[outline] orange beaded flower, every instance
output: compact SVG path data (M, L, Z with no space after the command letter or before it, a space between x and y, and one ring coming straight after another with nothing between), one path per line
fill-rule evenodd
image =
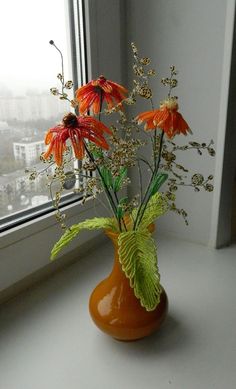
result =
M75 95L77 100L79 104L79 112L83 115L87 113L89 109L92 109L94 115L99 114L103 101L105 100L109 109L113 108L113 107L122 102L127 96L128 90L121 85L107 79L102 75L97 79L91 81L77 90Z
M178 111L178 104L176 98L169 98L160 105L160 109L144 112L140 114L135 118L138 120L138 123L146 122L145 126L145 130L149 130L153 129L158 128L162 129L166 134L168 138L173 138L176 134L181 134L187 135L187 133L192 133L187 123L182 116Z
M66 143L67 139L70 139L74 152L76 159L82 160L85 152L84 139L88 139L89 141L106 150L108 150L109 146L103 134L105 133L112 134L112 133L104 124L97 120L93 118L88 116L84 117L77 116L72 113L68 113L70 114L65 115L62 121L62 124L59 124L53 128L49 129L45 137L45 144L49 146L47 151L42 155L44 159L48 159L53 154L55 162L59 166L61 166L63 159L63 153L66 149Z

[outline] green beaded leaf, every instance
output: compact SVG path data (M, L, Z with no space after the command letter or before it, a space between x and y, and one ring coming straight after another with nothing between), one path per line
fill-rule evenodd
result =
M117 212L116 214L118 219L120 219L124 216L125 212L125 207L128 202L128 197L124 197L119 200L119 203L117 207Z
M139 223L138 230L142 230L145 229L159 217L164 214L168 210L169 206L167 201L166 196L161 193L157 192L150 199L148 203L142 218L141 222ZM138 211L138 208L135 208L132 212L132 219L136 219Z
M134 290L135 296L139 299L141 304L147 311L151 311L156 308L160 301L161 288L160 283L160 276L158 270L157 262L156 245L147 229L146 231L130 231L121 233L118 238L119 258L122 268L126 276L130 281L130 285Z
M155 194L167 179L168 178L168 174L166 173L157 173L153 179L150 189L150 194L153 195Z
M127 174L127 169L126 167L122 167L120 170L119 174L114 180L113 184L113 188L114 192L118 192L121 188L123 181L126 178Z
M107 187L108 189L112 189L115 191L113 192L118 192L121 188L123 181L126 178L127 174L127 168L125 167L120 168L119 174L114 178L113 177L111 171L107 168L106 167L102 167L100 170L102 177L103 181Z
M66 230L66 231L59 240L54 246L51 252L51 259L53 260L62 249L63 248L67 245L79 234L81 230L88 229L88 230L99 229L109 229L115 232L118 232L117 225L116 221L114 219L110 218L94 218L92 219L88 219L80 223L72 225L69 229Z
M145 211L140 224L139 225L139 229L145 229L159 217L164 214L168 210L169 206L166 197L162 194L158 192L157 193L153 195L150 199L148 203Z
M109 188L107 189L112 189L113 184L113 180L112 175L110 171L110 170L105 167L103 167L100 169L105 185Z

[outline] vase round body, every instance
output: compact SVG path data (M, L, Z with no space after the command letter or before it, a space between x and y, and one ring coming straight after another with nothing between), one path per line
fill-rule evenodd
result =
M110 231L106 231L106 235L113 241L115 252L114 266L111 273L108 277L98 284L90 296L89 307L91 317L98 328L107 334L119 340L128 341L139 339L149 335L159 329L166 316L168 308L168 298L163 287L162 290L159 303L154 311L148 311L141 306L140 302L136 297L133 290L130 286L130 282L121 268L118 251L118 237L119 235Z

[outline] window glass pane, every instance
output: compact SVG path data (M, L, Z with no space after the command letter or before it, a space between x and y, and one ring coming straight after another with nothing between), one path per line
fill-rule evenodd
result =
M0 5L1 17L0 30L1 44L0 81L0 133L1 137L0 148L0 218L13 214L22 210L34 207L49 200L48 190L45 184L45 176L30 182L24 168L35 166L39 170L39 157L44 149L44 136L47 129L55 125L70 108L68 102L63 102L56 96L50 94L50 88L61 86L56 74L61 73L61 62L59 53L48 43L52 38L64 54L65 77L72 78L68 63L68 30L66 14L66 2L62 0L43 0L39 1L19 0L2 1Z

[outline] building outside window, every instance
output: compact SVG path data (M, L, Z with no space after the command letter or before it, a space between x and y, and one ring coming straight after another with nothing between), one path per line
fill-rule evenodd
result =
M62 233L55 217L54 207L42 196L48 196L47 189L41 179L34 181L25 180L25 168L20 160L15 161L13 144L22 142L22 138L31 138L40 135L43 141L45 131L59 122L65 113L70 110L69 104L64 108L63 103L49 93L50 87L58 87L57 74L61 72L61 63L57 51L48 43L52 38L64 55L65 75L75 83L75 88L90 79L96 78L102 73L111 79L122 82L121 60L122 54L120 41L121 33L119 17L121 10L121 2L102 0L98 2L94 0L55 0L35 2L13 0L10 4L0 3L2 19L1 30L2 36L10 35L3 41L2 49L5 54L0 65L0 101L9 98L4 110L10 114L10 99L18 101L19 113L18 118L13 117L10 121L0 117L0 133L1 137L0 152L0 178L0 206L1 210L0 223L1 238L0 243L0 292L49 265L51 247ZM67 224L71 225L94 216L94 210L98 216L105 213L100 201L88 201L81 207L80 194L69 195L63 201L63 210L67 217ZM48 98L60 109L56 112L54 108L49 108L50 118L39 118L37 111L45 104L48 109ZM80 240L80 244L87 244L101 232L97 231L90 234L84 234ZM64 252L72 259L78 244L75 240ZM22 109L22 101L29 101L32 108L32 120L27 119L28 108ZM18 33L13 35L9 22L9 15L11 15L11 24ZM45 103L35 105L34 101L40 97ZM12 203L16 197L19 210ZM21 122L22 117L30 122L26 124ZM113 31L114 39L110 40L110 31ZM11 168L6 171L5 164L10 164ZM8 84L7 80L11 81L11 92ZM35 98L35 88L39 93ZM114 46L114 40L120 42ZM38 164L33 164L38 171ZM20 154L20 144L17 150ZM11 154L12 158L7 162ZM46 190L46 194L41 191ZM44 100L43 95L47 96Z
M31 166L31 164L36 162L39 160L41 153L45 150L45 146L44 142L41 138L40 136L38 140L37 137L26 137L21 139L21 141L17 142L13 142L13 148L14 160L17 161L23 161L26 165L27 166Z
M60 54L49 45L49 40L53 39L64 53L65 76L71 79L71 62L69 50L70 45L68 15L68 5L71 1L57 0L34 2L13 0L9 2L2 2L0 6L2 21L0 27L0 35L8 38L2 40L2 50L5 54L1 61L0 68L0 133L1 137L0 150L0 221L9 216L19 218L19 211L28 210L38 205L49 201L48 190L43 179L30 183L25 169L35 167L40 169L39 156L45 150L44 141L45 132L52 126L59 122L64 114L70 110L69 104L50 94L50 88L60 85L56 75L61 72ZM11 24L15 26L13 30L10 26L8 15L11 15ZM27 9L27 13L21 11Z

